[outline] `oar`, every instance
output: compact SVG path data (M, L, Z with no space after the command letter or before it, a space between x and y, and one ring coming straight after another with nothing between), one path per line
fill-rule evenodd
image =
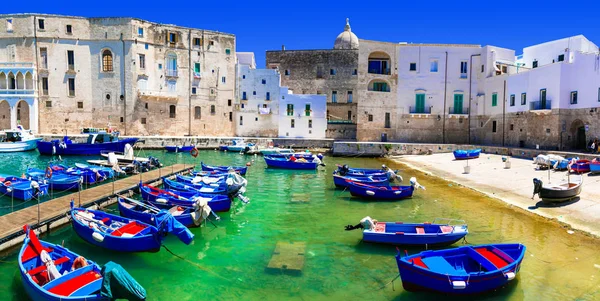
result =
M117 194L117 196L123 199L135 204L152 211L153 213L157 213L160 211L159 209L155 207L144 203L139 201L122 196Z

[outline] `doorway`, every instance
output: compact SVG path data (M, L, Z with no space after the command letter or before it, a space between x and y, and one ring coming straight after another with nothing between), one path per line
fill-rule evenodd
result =
M586 142L586 134L585 127L583 126L577 128L577 131L575 143L575 149L581 150L585 150L586 148L587 143Z

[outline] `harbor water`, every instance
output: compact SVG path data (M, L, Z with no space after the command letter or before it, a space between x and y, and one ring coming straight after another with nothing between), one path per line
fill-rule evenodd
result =
M470 234L456 245L519 242L528 247L518 278L505 288L477 297L482 300L600 300L600 240L564 228L555 223L511 207L467 188L410 170L382 159L325 158L326 168L320 167L318 171L299 171L267 169L262 157L202 150L196 160L186 153L170 154L159 151L141 151L137 155L158 157L163 164L183 163L199 165L201 160L213 165L243 165L254 160L246 176L248 180L247 195L252 201L245 205L237 201L231 211L220 214L222 220L192 230L196 240L188 246L169 236L164 244L173 253L186 259L180 259L164 249L157 253L124 254L99 249L82 241L67 225L41 238L62 245L101 264L111 261L119 263L146 288L149 300L436 300L448 297L427 293L411 293L403 290L398 274L395 261L396 247L361 242L361 231L343 231L346 224L356 225L365 215L381 221L427 222L439 217L461 219L468 223ZM427 190L418 190L413 198L394 202L369 202L351 197L348 191L334 188L331 174L338 164L347 164L351 166L377 168L384 164L401 169L406 184L413 175ZM17 249L2 257L0 264L0 300L27 300L20 278L16 260ZM3 154L0 174L21 175L28 166L44 168L51 158L39 156L37 151L23 153ZM278 243L306 244L291 257L291 266L301 266L300 273L267 268ZM5 196L0 199L0 214L11 212L11 206L22 203ZM84 161L93 157L67 157L66 164ZM416 253L423 249L401 247L400 252ZM116 214L116 206L106 208ZM36 205L34 201L24 205Z

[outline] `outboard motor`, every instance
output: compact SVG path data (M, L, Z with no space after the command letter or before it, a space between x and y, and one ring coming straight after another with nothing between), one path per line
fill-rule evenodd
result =
M358 229L364 229L371 230L374 228L376 221L375 221L371 218L368 216L360 220L362 221L358 224L353 226L354 225L349 225L345 226L345 230L348 231Z
M543 184L542 180L535 178L533 179L534 189L532 198L532 200L535 195L540 193L542 188Z
M226 180L227 188L227 192L231 197L235 197L239 198L242 202L247 203L249 202L249 198L248 198L243 195L246 190L247 180L243 177L234 171L236 170L230 169Z
M339 175L344 176L346 176L349 171L349 166L345 164L342 166L338 167L338 171Z
M426 190L426 188L418 183L416 177L411 177L409 181L412 187L413 185L414 189L418 189L420 188L424 190Z

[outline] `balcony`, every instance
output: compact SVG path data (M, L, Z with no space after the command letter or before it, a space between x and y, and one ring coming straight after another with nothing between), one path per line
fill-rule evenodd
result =
M0 95L33 95L35 92L35 90L31 89L0 89Z
M391 71L390 72L390 68L369 68L368 71L369 74L375 74L386 75L390 75Z
M169 77L178 77L178 71L175 69L167 69L166 72L166 76Z
M410 106L409 109L410 114L431 114L431 106L419 107L414 107Z
M534 111L537 110L551 110L551 100L544 100L546 101L539 100L541 101L536 101L530 102L530 110Z
M4 62L0 63L0 68L33 68L33 63L21 62Z
M469 108L467 107L449 107L449 111L448 111L450 115L468 115L469 113Z

